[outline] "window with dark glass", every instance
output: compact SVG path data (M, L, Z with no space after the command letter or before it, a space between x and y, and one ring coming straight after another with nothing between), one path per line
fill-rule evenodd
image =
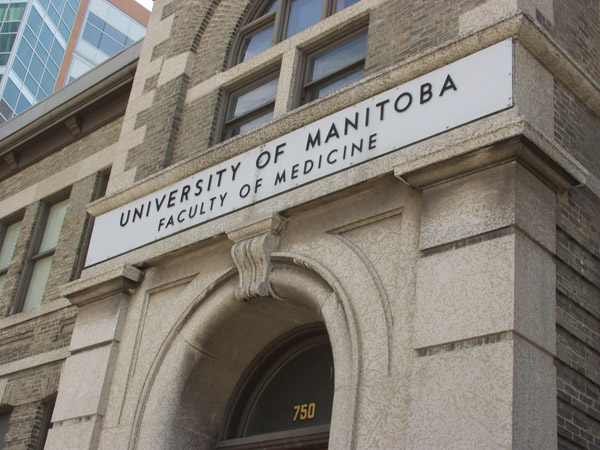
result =
M367 32L364 31L308 56L305 80L301 103L306 103L329 94L334 91L363 78L367 40Z
M41 423L41 427L37 445L35 450L43 450L47 439L48 431L52 428L52 424L51 419L55 404L55 397L52 397L50 400L43 402L43 414Z
M324 330L310 327L301 333L286 339L282 339L280 344L266 355L259 358L260 362L242 382L226 427L221 441L217 444L217 448L284 448L321 449L327 447L333 402L334 384L334 370L331 346Z
M222 138L226 139L245 132L262 124L273 118L275 100L279 78L277 73L263 79L252 85L230 93L228 99Z
M4 448L5 446L5 436L8 429L8 427L10 419L10 412L4 412L0 413L0 449Z
M357 2L359 0L271 0L261 3L255 10L250 12L249 19L241 29L240 38L234 58L234 64L242 62L269 48L273 45L298 33L315 24L326 17L347 7Z

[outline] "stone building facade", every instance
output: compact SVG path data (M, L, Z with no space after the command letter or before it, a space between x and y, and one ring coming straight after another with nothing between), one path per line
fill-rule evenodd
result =
M55 448L587 448L600 448L600 118L600 4L590 0L385 0L337 1L156 0L145 39L0 128L0 179L1 265L0 373L1 415L5 448Z

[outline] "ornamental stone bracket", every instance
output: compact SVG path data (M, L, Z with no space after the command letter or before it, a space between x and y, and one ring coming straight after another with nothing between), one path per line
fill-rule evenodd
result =
M143 278L144 272L130 265L124 265L117 268L90 278L86 278L74 281L64 286L61 290L61 295L69 299L71 303L80 307L116 294L123 294L130 296L134 291Z
M286 224L286 219L275 213L271 218L261 221L240 229L227 233L228 238L234 242L232 249L232 257L235 265L239 272L240 286L236 291L237 299L246 300L257 297L272 295L270 280L271 272L271 254L278 249L280 235Z

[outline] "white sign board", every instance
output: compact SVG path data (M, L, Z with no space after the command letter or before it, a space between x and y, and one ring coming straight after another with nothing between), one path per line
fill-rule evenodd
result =
M89 266L203 223L353 166L394 151L416 142L512 106L512 73L513 61L511 40L507 40L303 127L205 170L96 218L86 262Z

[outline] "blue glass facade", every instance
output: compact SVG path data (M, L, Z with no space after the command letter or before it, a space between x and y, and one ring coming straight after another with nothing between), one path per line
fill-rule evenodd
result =
M146 28L105 0L90 0L87 13L73 56L66 81L69 82L81 75L93 67L119 52L144 36Z
M27 4L22 2L15 2L13 3L0 3L0 68L6 66L16 38ZM4 69L0 69L0 80L4 72Z
M5 121L52 93L60 67L64 57L65 51L79 5L79 0L33 0L24 5L25 18L19 37L16 41L16 51L6 60L9 65L4 74L2 82L2 95L0 99L0 121Z
M0 124L48 96L54 91L81 0L29 0L28 2L8 0L0 0ZM117 8L101 0L91 0L67 78L68 82L124 48L143 36L145 28L123 13ZM102 54L86 59L86 49L78 51L82 40ZM101 7L95 6L96 11L115 10L102 16L91 11L93 5L102 3ZM111 18L116 18L115 24L109 23ZM81 68L79 63L85 64L85 71Z

